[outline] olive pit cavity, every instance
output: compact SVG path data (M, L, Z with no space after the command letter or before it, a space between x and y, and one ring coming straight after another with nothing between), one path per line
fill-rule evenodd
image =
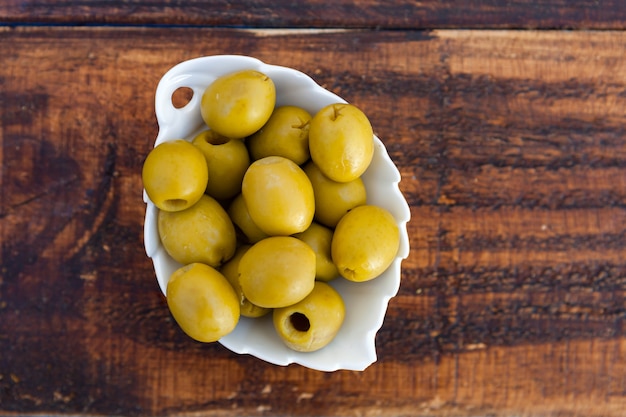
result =
M307 332L310 328L310 322L308 318L304 314L297 312L294 313L289 316L291 326L292 325L295 330L302 332Z
M212 145L222 145L227 143L231 140L230 139L224 136L217 134L214 134L210 135L206 135L204 136L204 140L208 143Z
M167 208L168 207L174 211L176 211L180 208L185 208L188 202L184 199L170 199L165 201L164 200L164 204Z

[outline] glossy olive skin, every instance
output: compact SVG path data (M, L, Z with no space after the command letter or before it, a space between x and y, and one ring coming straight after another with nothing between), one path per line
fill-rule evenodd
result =
M342 218L335 229L331 246L331 253L333 261L343 277L351 281L359 282L368 281L377 277L389 267L395 258L399 248L400 240L399 229L393 216L386 210L380 207L372 205L365 205L354 208Z
M302 169L292 161L286 158L278 156L270 156L253 162L247 170L242 183L242 194L252 221L265 233L271 236L281 235L285 236L301 232L307 229L313 220L315 205L313 189L310 181Z
M250 163L250 160L247 148L243 141L238 139L230 139L223 136L212 130L205 130L199 134L193 139L192 144L198 148L204 154L207 164L209 177L206 188L206 193L211 196L219 200L226 200L231 198L240 193L243 177Z
M330 179L323 174L316 164L310 161L303 168L313 187L315 199L315 208L314 219L318 222L330 228L334 228L342 217L349 211L358 206L366 204L367 196L365 185L360 177L348 182L337 182Z
M240 315L239 303L235 292L224 276L212 267L199 263L195 263L182 267L174 272L170 278L166 291L167 303L173 317L184 332L192 338L201 342L214 342L233 331L239 321Z
M276 91L274 83L266 74L253 70L245 70L224 75L218 78L206 88L201 99L201 115L206 124L213 130L226 137L239 139L249 136L258 130L266 123L275 107L276 97Z
M331 253L331 244L334 231L313 221L309 228L305 231L301 233L292 235L306 243L312 248L316 255L316 280L328 282L339 276L336 265L333 263Z
M196 203L204 193L208 180L208 169L205 158L200 151L190 143L181 139L160 143L146 157L142 170L142 179L147 195L157 208L168 211L178 211L186 209Z
M239 262L239 281L245 297L255 305L268 308L279 308L294 304L306 297L312 291L315 282L316 262L315 253L307 244L291 236L276 236L267 238L258 242L248 249Z
M255 318L263 316L270 312L270 309L257 306L248 300L243 293L239 280L239 276L238 269L240 260L250 247L250 245L243 245L238 247L234 255L231 259L221 266L220 271L226 278L236 292L240 305L240 311L242 316L246 317Z
M273 310L273 324L279 336L286 345L293 350L301 352L312 352L320 349L327 345L333 340L340 329L345 318L345 307L342 297L336 290L326 283L317 281L313 290L305 299L293 305Z
M268 234L264 232L255 224L251 218L242 194L239 194L233 199L228 208L227 212L233 222L243 234L241 240L246 243L251 244L255 243L269 236Z
M266 124L258 131L246 139L246 143L250 151L250 155L254 161L269 156L282 156L291 160L300 166L310 158L308 137L309 127L311 116L307 111L299 107L293 106L282 106L275 109Z
M164 248L173 259L183 265L200 262L217 268L224 262L232 257L236 248L236 236L234 227L227 213L216 200L205 194L196 204L185 210L176 212L159 211L157 218L158 231Z
M309 143L311 158L325 175L336 182L348 182L360 177L368 167L373 157L374 148L373 131L370 121L364 113L355 106L350 104L336 103L322 108L313 118L310 123L309 136Z

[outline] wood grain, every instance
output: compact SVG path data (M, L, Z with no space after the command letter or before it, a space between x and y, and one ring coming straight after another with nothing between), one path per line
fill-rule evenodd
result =
M2 169L0 179L0 414L162 415L507 416L621 416L626 406L626 274L624 228L626 224L626 58L623 53L626 34L616 31L545 32L539 31L365 31L249 30L198 28L4 28L0 29L0 132ZM275 367L251 357L235 355L218 344L201 345L188 340L172 322L142 245L141 165L157 134L153 105L156 82L174 64L192 57L224 53L250 54L270 63L295 67L365 110L403 175L401 186L414 216L408 226L412 252L403 265L402 285L377 336L379 361L363 372L320 373L297 366Z
M0 21L12 24L32 23L41 24L84 24L163 25L185 25L272 28L379 28L406 29L467 28L594 29L624 29L626 25L626 4L620 0L516 0L512 1L488 0L467 0L445 1L434 0L414 1L409 0L395 1L390 5L388 1L380 0L357 1L353 0L341 0L330 2L319 0L301 2L268 0L249 2L214 0L166 0L158 1L128 0L115 2L98 0L65 1L51 0L4 0L0 6Z

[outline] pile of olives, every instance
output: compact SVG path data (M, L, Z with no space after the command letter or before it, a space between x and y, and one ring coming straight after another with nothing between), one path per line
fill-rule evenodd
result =
M157 222L159 237L166 252L182 266L171 275L166 289L167 303L173 317L184 332L200 342L215 342L235 329L241 316L255 318L271 314L276 332L289 348L303 352L315 351L327 345L341 328L345 315L345 306L341 296L328 282L335 279L363 282L376 278L389 267L397 253L400 240L399 229L392 215L383 208L367 204L366 190L361 177L371 162L375 150L372 126L366 115L353 104L332 103L312 115L300 107L276 105L276 88L272 79L259 71L244 70L219 77L206 88L202 96L200 110L206 128L192 138L182 138L161 143L148 154L143 165L142 178L147 195L158 209Z

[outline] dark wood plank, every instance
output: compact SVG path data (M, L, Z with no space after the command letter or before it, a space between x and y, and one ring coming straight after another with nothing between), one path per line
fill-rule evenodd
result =
M306 28L311 27L428 29L447 28L521 28L568 29L572 28L593 29L624 29L626 25L626 4L620 0L543 0L537 1L527 0L505 1L491 0L441 1L437 0L415 1L406 0L390 3L383 0L358 1L344 0L329 2L318 0L303 2L279 1L229 2L210 0L143 1L139 0L116 2L92 0L74 1L40 0L5 0L0 5L0 22L19 23L78 24L171 25L193 25L210 26Z
M626 224L626 81L625 32L416 31L297 31L136 28L4 28L0 30L0 121L1 159L0 194L0 414L169 415L200 413L215 415L546 416L621 416L626 406L626 274L624 229ZM409 225L412 251L404 265L402 286L377 337L379 361L364 372L319 373L297 366L275 367L251 357L235 355L217 344L201 345L188 340L172 322L142 246L141 165L157 133L153 104L155 84L172 65L189 58L220 53L251 54L267 62L295 67L365 110L403 175L402 189L410 203L413 218Z

